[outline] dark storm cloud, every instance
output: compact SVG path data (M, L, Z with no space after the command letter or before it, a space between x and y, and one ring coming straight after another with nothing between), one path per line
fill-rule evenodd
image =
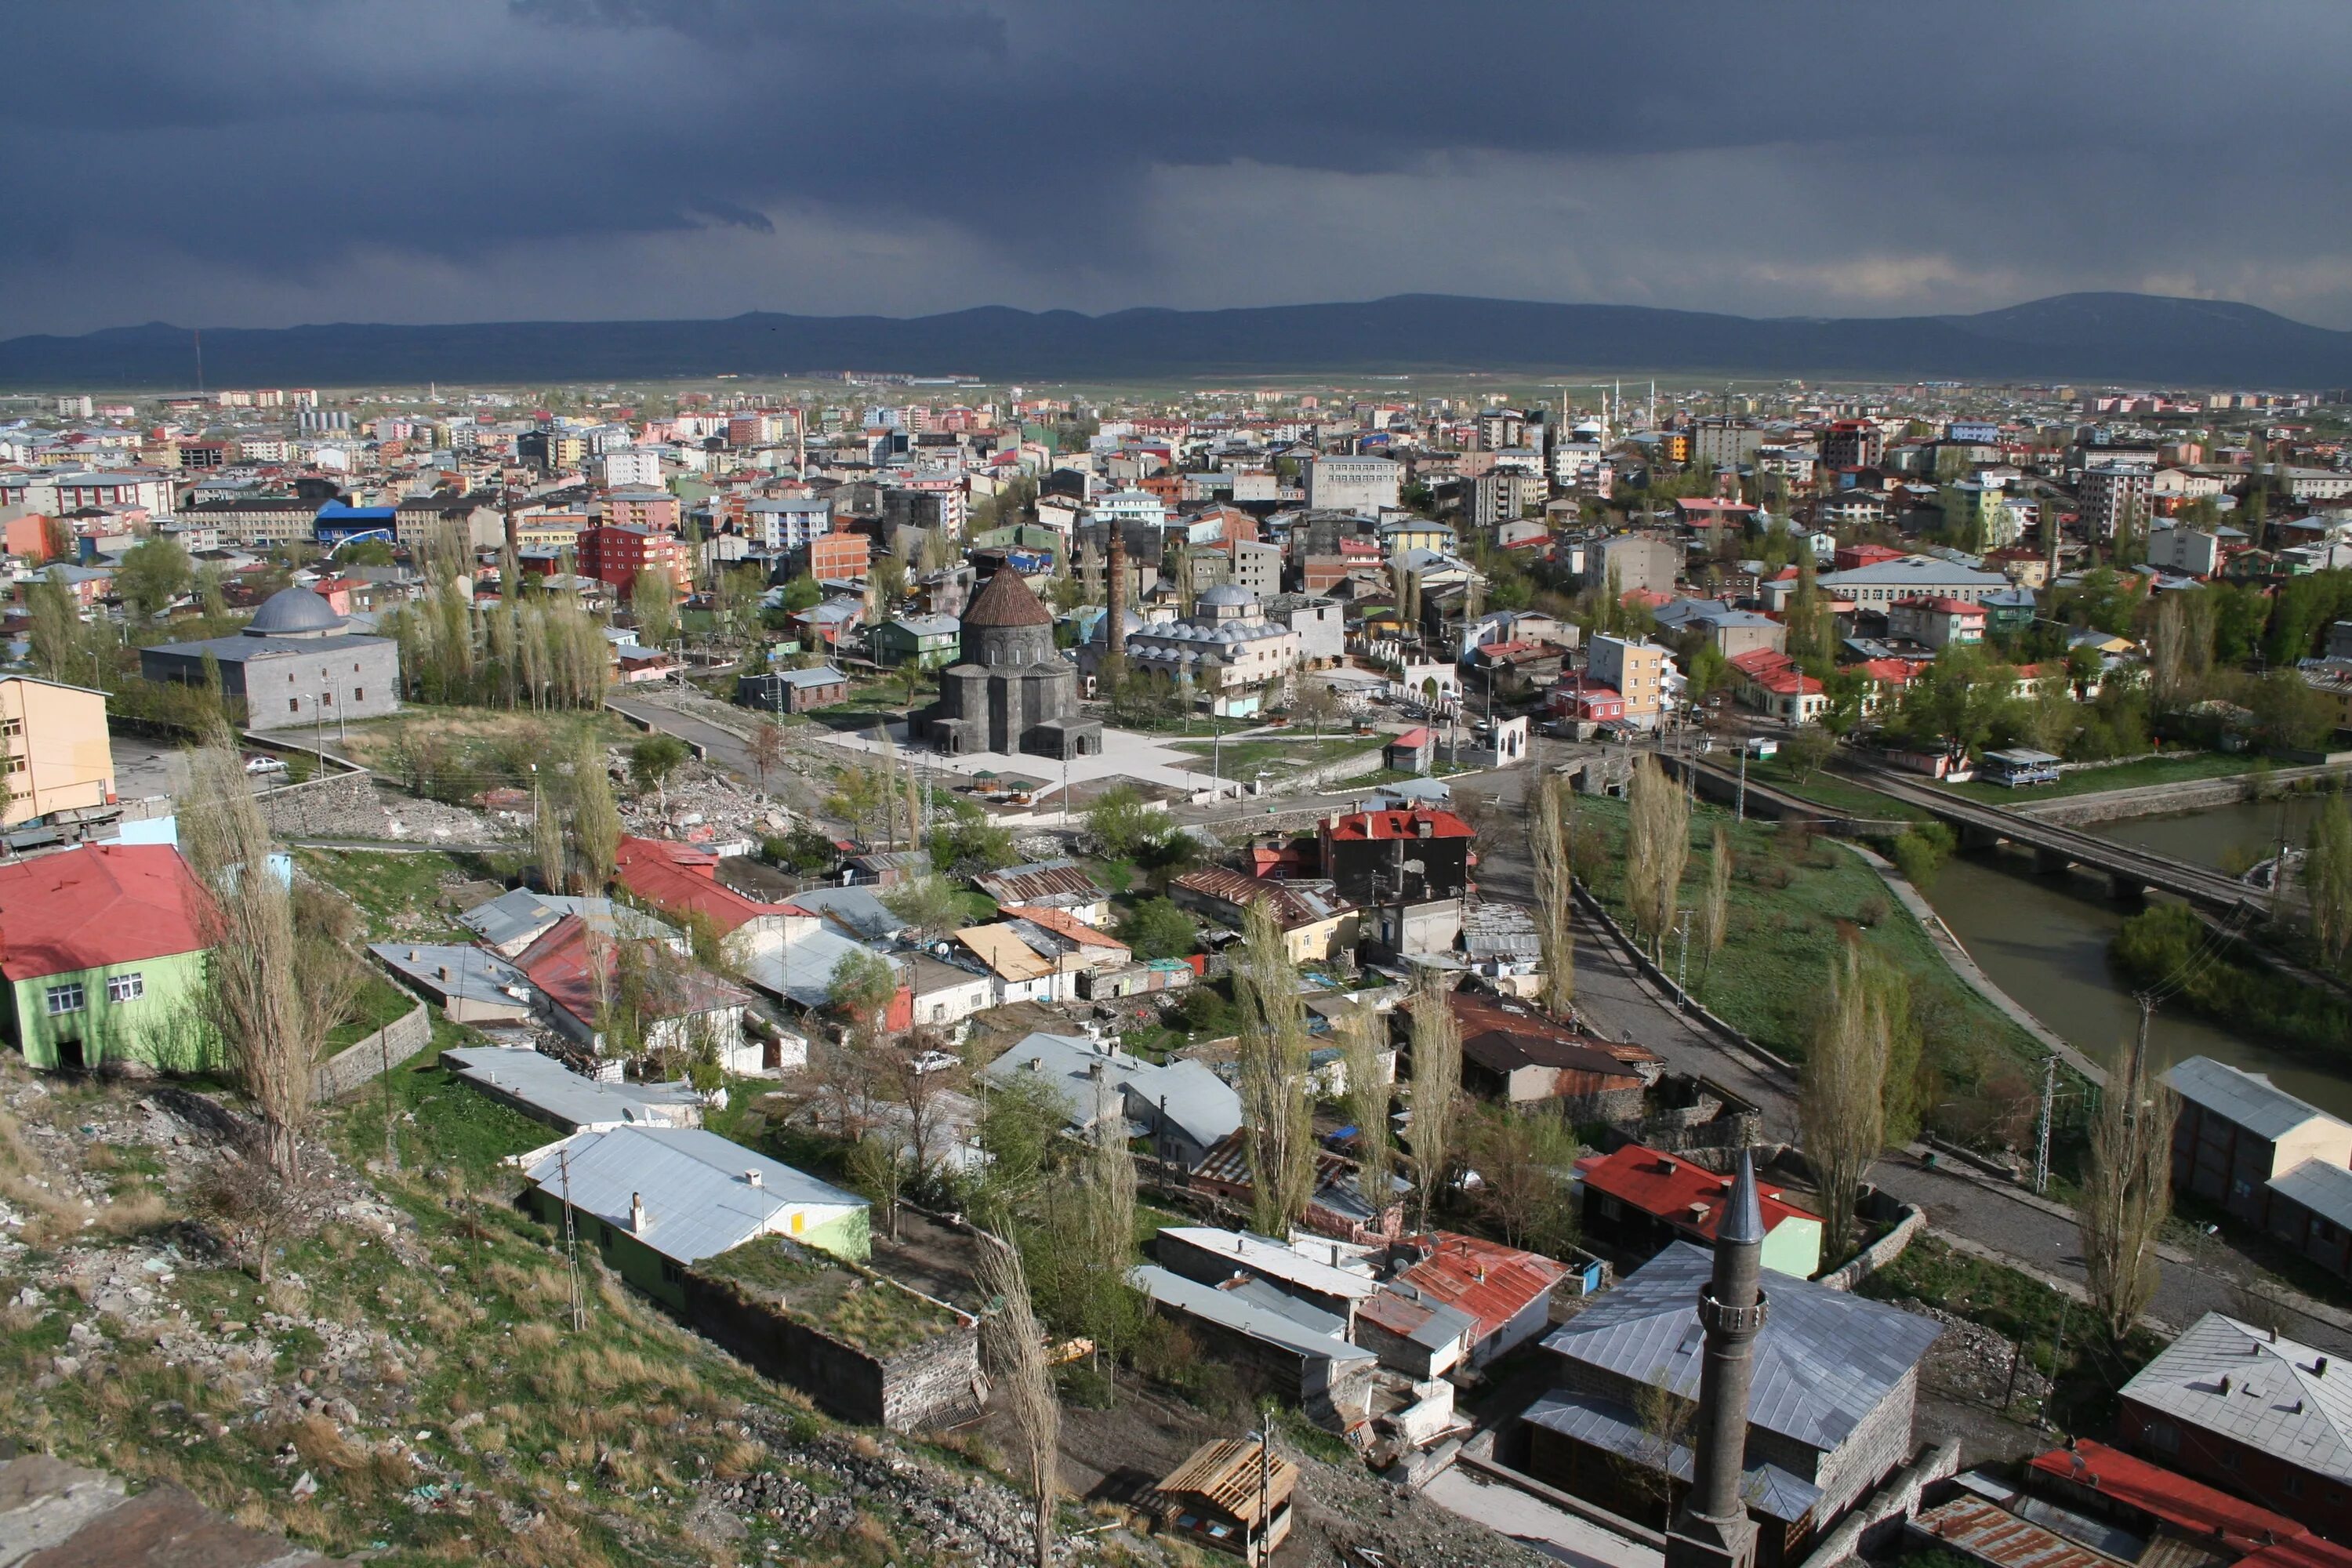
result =
M0 331L70 330L160 315L203 321L730 313L740 309L915 310L997 300L1030 305L1223 304L1421 289L1793 312L1968 308L2071 287L2145 287L2244 296L2311 319L2352 321L2352 238L2345 226L2352 8L2319 0L2233 8L2160 3L1887 7L1882 4L1480 4L889 0L306 0L205 7L166 0L0 6L11 47L0 121L33 195L0 230Z

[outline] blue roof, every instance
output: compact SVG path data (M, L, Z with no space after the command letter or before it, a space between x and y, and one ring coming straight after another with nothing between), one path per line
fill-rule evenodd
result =
M316 515L317 521L360 521L380 524L392 524L397 521L396 508L389 507L355 508L341 501L330 501L320 507Z

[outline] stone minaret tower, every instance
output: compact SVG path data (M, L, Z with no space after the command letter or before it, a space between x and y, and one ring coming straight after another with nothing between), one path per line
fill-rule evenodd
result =
M1108 525L1107 574L1107 613L1105 622L1105 658L1114 659L1123 657L1125 623L1125 579L1126 564L1123 524L1114 519Z
M1664 1568L1752 1568L1757 1536L1741 1495L1749 1397L1753 1373L1753 1344L1766 1320L1767 1303L1759 1287L1760 1254L1765 1234L1750 1154L1742 1150L1735 1182L1717 1234L1712 1278L1701 1292L1697 1313L1706 1336L1694 1445L1695 1480L1668 1531Z

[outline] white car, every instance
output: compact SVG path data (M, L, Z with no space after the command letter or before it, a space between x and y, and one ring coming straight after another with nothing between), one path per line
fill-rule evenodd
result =
M263 775L288 772L288 765L283 760L271 756L256 754L248 757L245 763L245 772L250 775Z

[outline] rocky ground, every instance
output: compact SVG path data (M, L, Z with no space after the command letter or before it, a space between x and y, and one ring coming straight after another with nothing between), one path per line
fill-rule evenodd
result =
M355 1164L383 1148L383 1104L363 1101L330 1124L266 1236L208 1199L246 1127L211 1098L168 1086L43 1080L0 1061L0 1440L121 1478L134 1494L176 1489L239 1530L383 1562L1012 1563L1024 1560L1024 1500L998 1477L954 1454L838 1427L647 1308L588 1262L580 1288L582 1328L572 1329L572 1288L551 1237L513 1211L491 1152L545 1137L457 1085L405 1083L394 1103L403 1170ZM1120 1531L1069 1536L1066 1561L1160 1561L1158 1549Z

